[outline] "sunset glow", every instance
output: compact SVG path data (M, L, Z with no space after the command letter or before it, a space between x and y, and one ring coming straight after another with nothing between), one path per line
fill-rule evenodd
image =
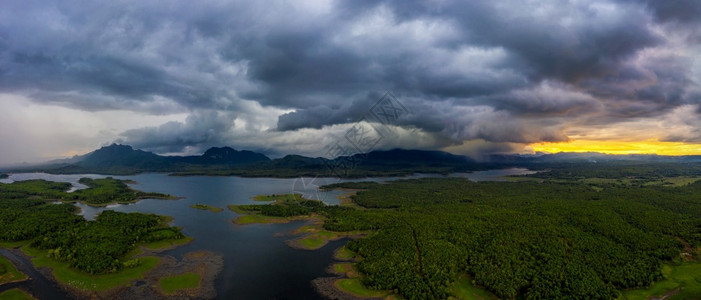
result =
M664 142L653 140L648 140L635 142L625 141L589 140L575 140L571 142L555 143L540 143L531 145L535 152L541 152L553 153L562 152L597 152L609 154L646 154L669 155L675 156L684 155L701 155L701 145L697 144L690 144L679 142Z

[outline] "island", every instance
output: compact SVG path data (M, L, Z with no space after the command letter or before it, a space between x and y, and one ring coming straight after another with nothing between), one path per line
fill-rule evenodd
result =
M298 220L308 220L309 224L302 226L294 231L293 235L300 236L287 242L293 248L309 250L313 250L321 248L330 241L346 237L356 237L365 235L369 231L357 230L340 231L338 230L328 230L324 228L325 221L327 216L334 213L340 207L334 206L328 206L321 201L306 199L298 194L287 194L285 195L271 195L266 197L258 196L256 198L261 199L272 198L276 199L274 203L261 205L229 205L228 208L241 216L233 220L233 223L241 225L260 223L285 223Z
M178 199L178 197L166 194L149 192L136 191L130 188L127 184L132 182L125 180L120 180L109 177L100 179L82 178L78 182L89 187L85 189L80 189L61 197L62 201L76 201L93 206L105 206L110 204L119 203L123 204L135 202L142 199L160 199L171 200Z
M66 192L71 184L38 180L19 181L8 184L0 183L0 247L11 249L9 254L24 257L32 262L33 267L49 279L55 281L72 295L79 298L110 298L117 294L147 297L143 288L126 288L135 280L156 283L162 277L166 277L174 270L197 271L207 289L196 289L197 293L189 294L195 297L214 297L213 281L223 265L220 255L204 252L186 257L184 261L179 262L157 253L191 242L191 238L184 236L179 228L167 225L172 221L171 217L139 213L127 213L105 210L89 221L78 215L78 207L66 202L79 201L85 203L103 205L109 203L135 201L144 197L174 198L169 195L148 193L131 190L124 181L107 178L80 180L89 188L71 193ZM22 280L27 277L15 269L4 257L0 256L0 284L12 281ZM25 293L22 291L14 291L10 294Z
M192 208L202 210L208 210L212 212L217 213L223 211L224 209L217 207L205 204L194 204L190 206Z

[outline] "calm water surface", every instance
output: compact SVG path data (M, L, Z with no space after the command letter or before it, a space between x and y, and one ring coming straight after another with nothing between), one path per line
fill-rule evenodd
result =
M289 179L195 176L184 177L168 176L164 174L142 174L131 176L111 176L115 178L134 180L133 188L141 191L167 193L181 198L177 200L145 199L133 204L123 205L113 205L98 208L76 203L85 219L92 219L100 212L106 209L124 212L137 212L161 214L174 217L172 225L182 227L183 233L194 238L194 242L164 253L180 258L187 252L198 250L209 250L223 255L225 265L215 284L219 299L319 299L310 284L314 278L328 276L324 269L332 262L333 251L344 244L346 240L335 241L316 251L292 249L285 244L290 232L302 225L303 221L281 224L268 224L238 225L231 223L238 215L228 210L218 213L190 208L192 204L200 203L224 208L231 204L254 204L253 197L262 194L302 193L306 197L321 200L330 205L338 204L340 191L317 191L318 186L340 181L332 178L311 178ZM75 189L86 188L77 182L82 177L100 178L109 176L99 175L55 175L40 173L14 174L0 183L31 179L41 179L73 183ZM449 175L469 178L474 181L499 180L500 176L530 174L527 169L506 169ZM381 182L396 180L396 178L371 178L343 181L365 181L370 180ZM442 177L438 175L418 174L402 178Z

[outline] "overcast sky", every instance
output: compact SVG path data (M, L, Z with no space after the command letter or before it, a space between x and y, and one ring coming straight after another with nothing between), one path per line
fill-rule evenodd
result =
M0 0L0 164L42 160L84 153L115 141L158 153L200 153L213 145L260 151L274 157L289 153L319 156L370 111L386 90L392 92L406 109L375 148L440 149L477 156L490 153L531 152L541 142L599 141L672 143L701 151L701 0L463 1L380 1L360 0L338 1L98 1Z

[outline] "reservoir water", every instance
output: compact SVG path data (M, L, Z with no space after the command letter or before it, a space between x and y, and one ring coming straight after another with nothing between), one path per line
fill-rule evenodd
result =
M133 204L98 207L76 204L81 210L80 214L89 219L106 209L124 212L154 213L174 217L172 225L182 227L183 233L194 238L193 242L164 253L180 259L187 252L198 250L208 250L224 255L224 266L215 283L218 299L319 299L310 282L315 278L329 276L325 270L332 261L333 251L344 244L346 240L333 241L319 250L311 251L290 248L285 242L290 236L290 232L299 227L303 221L280 224L235 225L232 221L239 215L228 210L218 213L194 209L190 205L199 203L224 208L231 204L254 204L253 197L262 194L304 193L305 197L321 200L330 205L338 205L341 191L318 191L317 186L340 181L332 178L310 178L288 179L194 176L185 177L169 176L165 174L141 174L132 176L111 176L115 178L133 180L132 188L143 191L166 193L183 198L176 200L145 199ZM74 188L85 188L76 181L83 177L100 178L109 176L99 175L55 175L40 173L13 174L0 182L8 182L32 179L41 179L73 183ZM524 169L506 169L451 175L469 178L474 181L500 180L500 176L530 174L534 172ZM383 182L399 179L395 177L357 179L352 181L374 181ZM401 179L440 176L427 174L417 174ZM47 289L43 286L34 289Z

